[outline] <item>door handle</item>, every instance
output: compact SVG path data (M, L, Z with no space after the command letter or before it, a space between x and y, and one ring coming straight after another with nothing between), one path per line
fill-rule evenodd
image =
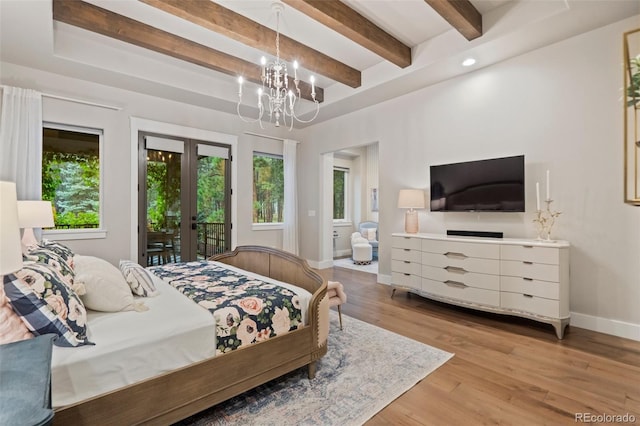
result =
M191 227L192 230L196 230L197 228L197 223L193 223L192 222Z

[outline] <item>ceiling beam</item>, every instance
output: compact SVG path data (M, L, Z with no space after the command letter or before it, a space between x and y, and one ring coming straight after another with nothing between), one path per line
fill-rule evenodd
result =
M275 40L276 32L231 10L211 1L193 0L139 0L142 2L184 19L188 21L275 56L276 52ZM289 62L296 60L306 69L312 71L353 88L361 86L361 72L324 54L306 46L280 33L280 57Z
M402 68L411 65L411 48L405 45L364 17L338 0L282 0L287 4L365 48Z
M482 16L478 10L473 6L469 0L425 0L430 6L469 41L470 41L483 35L482 20Z
M262 71L260 66L194 42L85 2L76 0L53 0L53 16L54 20L78 27L182 60L208 68L228 75L237 76L242 75L244 79L262 85L261 76ZM302 99L312 100L310 84L300 81L299 85ZM323 102L324 98L323 89L316 86L316 101ZM289 87L294 87L293 79L289 77Z

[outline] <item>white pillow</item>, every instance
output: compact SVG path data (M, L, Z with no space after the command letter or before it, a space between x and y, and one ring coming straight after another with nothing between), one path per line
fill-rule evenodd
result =
M377 228L367 228L366 231L366 237L368 241L377 241L376 238L376 234Z
M130 310L143 311L149 309L143 304L135 301L131 289L118 268L106 261L100 258L92 256L74 255L75 275L75 281L84 284L86 291L84 295L80 296L86 308L97 311L110 312L128 311Z

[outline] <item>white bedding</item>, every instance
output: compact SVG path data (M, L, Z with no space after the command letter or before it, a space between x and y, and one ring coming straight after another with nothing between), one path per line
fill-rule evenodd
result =
M132 311L112 313L88 311L88 322L89 338L97 345L68 348L54 346L52 357L52 403L55 408L75 403L130 384L168 372L215 355L215 322L210 312L194 303L158 277L153 277L160 294L155 297L138 299L151 309L143 312ZM302 317L307 325L307 309L312 295L303 289L251 273L247 275L285 286L299 295L302 309ZM241 271L228 265L223 266Z

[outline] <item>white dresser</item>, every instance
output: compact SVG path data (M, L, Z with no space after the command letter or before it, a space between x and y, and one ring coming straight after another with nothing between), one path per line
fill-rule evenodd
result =
M438 234L413 234L397 233L392 235L392 280L393 294L398 287L435 300L480 310L523 317L553 325L559 339L563 338L564 330L569 321L569 243L565 241L555 241L551 242L521 239L504 238L500 239L449 236Z

